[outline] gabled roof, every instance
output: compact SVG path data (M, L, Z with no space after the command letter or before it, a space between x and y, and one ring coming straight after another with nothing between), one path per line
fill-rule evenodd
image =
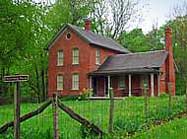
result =
M69 24L68 24L64 26L52 40L50 44L49 42L48 49L49 49L53 46L54 42L62 35L65 30L65 29L69 28L71 29L80 36L86 41L90 44L93 45L94 45L108 49L116 51L123 53L129 53L129 51L125 48L110 38L107 38L100 35L96 34L91 31L86 31L76 26Z
M166 59L168 54L168 52L164 50L158 50L160 51L155 51L143 52L127 54L119 54L108 57L106 61L97 69L99 70L94 71L93 74L110 73L114 73L121 72L125 73L142 72L158 72L158 70L162 65Z

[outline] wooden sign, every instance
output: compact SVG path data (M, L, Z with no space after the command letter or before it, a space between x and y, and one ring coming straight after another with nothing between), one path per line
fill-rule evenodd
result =
M21 82L28 81L29 77L29 75L12 75L10 76L4 76L4 82Z
M14 138L16 139L20 139L20 82L28 81L29 77L29 75L12 75L10 76L4 76L4 77L3 81L7 83L13 82L14 83L15 83L14 101L14 108L15 106L14 111Z

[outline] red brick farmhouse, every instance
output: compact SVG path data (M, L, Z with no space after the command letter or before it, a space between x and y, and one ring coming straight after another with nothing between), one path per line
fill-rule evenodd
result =
M166 44L165 50L153 51L136 53L132 53L113 40L109 38L104 37L94 33L90 30L91 24L89 20L86 20L84 30L76 26L68 24L64 26L61 30L52 41L49 46L49 56L48 79L48 94L50 97L54 93L59 92L63 95L78 95L82 92L84 88L88 89L89 88L93 88L93 96L102 97L108 97L108 90L111 86L114 91L114 95L118 97L129 96L138 96L142 95L143 91L143 86L146 85L148 86L149 94L151 96L157 96L161 93L165 92L168 93L168 82L171 86L172 95L175 95L175 68L173 56L172 43L171 29L166 27L166 36L165 40Z

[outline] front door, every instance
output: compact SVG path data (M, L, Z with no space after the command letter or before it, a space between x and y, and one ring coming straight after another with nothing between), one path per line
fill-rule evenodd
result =
M105 86L104 88L105 84L105 78L103 77L98 77L97 80L97 96L103 96L101 97L105 96L105 88L104 90Z
M93 92L92 96L95 97L93 96L97 96L97 81L95 77L92 77L92 86Z

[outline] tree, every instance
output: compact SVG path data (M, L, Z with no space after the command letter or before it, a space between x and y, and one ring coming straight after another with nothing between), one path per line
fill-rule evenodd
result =
M92 15L92 16L97 23L97 25L95 25L96 29L95 27L96 32L100 33L103 35L109 36L114 39L119 39L119 38L131 22L140 19L141 15L141 9L140 3L143 1L135 0L103 0L98 4L96 5L95 10ZM146 5L142 4L142 8L143 7Z
M17 1L6 0L1 2L1 7L2 11L0 17L0 25L1 30L0 35L0 44L1 46L0 59L1 77L0 92L8 95L6 85L2 83L2 79L5 74L29 74L30 76L29 82L24 86L23 85L23 90L26 90L22 94L30 95L37 96L39 100L46 98L47 89L47 52L43 50L46 46L46 41L50 35L50 30L47 26L45 16L48 11L48 5L38 4L33 2L29 0Z
M55 32L55 33L59 31L64 24L69 23L76 25L82 25L83 23L84 18L87 18L89 14L93 11L94 6L97 2L99 0L56 0L55 2L50 9L48 14L47 17L49 27L51 28L53 33Z
M30 76L29 82L24 85L22 95L37 97L39 101L45 100L47 93L47 77L48 53L45 49L48 47L48 43L52 38L65 23L71 23L76 22L76 24L79 24L81 19L87 16L91 10L91 6L95 2L91 0L71 0L73 1L65 0L59 0L52 3L36 3L31 0L14 1L10 0L4 0L0 2L0 10L1 8L0 17L0 76L0 94L8 94L7 86L2 81L3 76L9 74L29 74Z
M0 56L1 78L1 86L2 84L2 78L5 74L9 74L11 70L11 66L15 63L19 64L18 63L18 59L20 61L21 57L26 55L26 51L25 51L29 45L33 43L31 42L36 39L34 27L39 26L35 15L36 15L38 11L38 7L36 7L34 3L32 3L29 1L24 1L18 2L20 1L3 0L5 1L0 1L1 8L0 21L0 31L1 29L0 36ZM4 92L5 90L4 85L2 85L0 90Z
M121 37L122 41L121 41L123 46L128 48L128 50L130 50L132 52L139 52L146 51L150 49L148 45L147 44L146 40L146 36L143 34L142 29L136 28L131 31L129 32L124 32L122 36Z
M159 50L164 48L165 42L164 43L165 35L165 26L158 28L157 23L156 25L154 24L153 23L152 30L146 34L146 40L148 47L149 45L149 50Z
M129 32L125 32L120 36L122 45L127 48L132 52L141 52L150 51L154 50L163 49L164 44L163 41L163 35L164 31L161 27L160 29L153 28L153 30L146 34L143 33L142 29L136 28Z
M169 20L168 25L172 27L173 33L173 37L174 55L175 59L179 72L177 75L178 80L177 81L177 85L180 90L177 91L184 92L186 85L186 91L187 89L187 61L186 63L187 55L187 2L185 1L184 1L179 5L174 6L173 10L170 17L174 19L170 21Z

